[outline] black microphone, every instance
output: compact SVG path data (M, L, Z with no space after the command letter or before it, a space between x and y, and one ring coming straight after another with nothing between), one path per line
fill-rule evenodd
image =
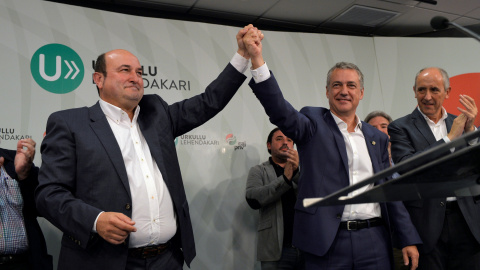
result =
M447 18L439 16L435 16L437 17L432 18L430 23L433 29L434 28L436 30L442 30L448 28L449 24L449 22Z
M480 42L480 36L474 32L456 23L452 22L451 22L446 18L441 16L437 16L433 18L432 19L430 23L432 27L433 28L437 30L442 30L447 28L451 25L453 26L462 32L475 39Z

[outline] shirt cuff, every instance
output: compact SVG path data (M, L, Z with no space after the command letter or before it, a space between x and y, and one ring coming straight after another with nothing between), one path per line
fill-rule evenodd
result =
M251 71L252 76L255 82L255 83L259 83L265 81L271 77L271 76L270 72L266 63L265 62L262 66L256 69L252 70Z
M103 213L105 212L103 211L98 214L96 219L95 220L92 230L92 232L97 233L96 226L99 216Z
M238 71L243 74L246 71L248 67L249 60L237 53L235 53L230 62L231 65Z

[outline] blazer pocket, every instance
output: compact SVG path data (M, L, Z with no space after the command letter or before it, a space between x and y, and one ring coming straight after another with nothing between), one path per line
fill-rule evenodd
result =
M261 231L272 227L272 219L270 218L266 218L268 219L261 220L259 223L258 227L258 231Z
M298 211L302 213L305 213L313 215L315 214L318 208L318 206L309 207L307 208L303 206L303 200L297 200L296 204L295 205L295 211Z

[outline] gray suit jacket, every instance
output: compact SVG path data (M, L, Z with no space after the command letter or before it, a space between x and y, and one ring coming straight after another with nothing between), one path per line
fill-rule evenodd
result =
M396 120L389 125L388 129L391 141L391 147L392 159L396 164L434 147L446 143L443 139L437 141L422 114L416 108L412 113ZM404 203L416 228L424 244L418 248L421 253L427 253L431 251L438 240L444 223L446 198L436 198L423 200L405 201ZM472 233L480 244L480 203L472 197L459 197L457 200L462 213ZM446 120L447 131L449 131L456 116L449 114ZM450 151L449 151L441 154L446 154Z
M63 232L58 269L80 270L87 269L125 269L128 249L128 237L125 244L112 245L98 235L92 232L94 221L101 211L119 212L131 217L132 201L126 169L120 148L103 112L98 103L93 106L67 110L54 113L48 118L46 134L41 146L42 162L39 177L39 185L36 191L36 199L39 212ZM141 109L138 118L138 124L162 175L172 199L178 227L176 235L172 240L174 248L181 248L187 265L191 262L195 255L195 247L190 216L174 142L175 138L199 126L209 120L224 108L244 81L246 77L229 64L219 76L209 85L204 93L182 101L169 105L157 95L144 95L139 105Z
M296 173L292 180L292 186L286 183L283 176L277 177L275 170L269 160L251 168L247 179L246 190L246 199L252 209L259 209L260 218L258 225L257 254L257 260L262 261L278 261L281 257L284 231L283 224L283 217L281 196L286 192L293 187L297 192L297 183L300 173Z

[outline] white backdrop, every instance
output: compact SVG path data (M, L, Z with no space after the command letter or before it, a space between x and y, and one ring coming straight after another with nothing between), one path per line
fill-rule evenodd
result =
M98 99L97 91L91 80L92 62L101 53L117 48L127 49L137 55L145 70L145 92L158 94L170 103L201 93L226 65L236 51L235 36L239 28L207 24L138 17L42 1L28 0L0 0L0 79L1 83L0 112L0 147L14 149L18 138L31 137L37 142L36 166L42 164L39 152L47 118L54 111L75 107L92 106ZM249 208L244 199L244 189L249 168L268 159L265 143L268 133L273 127L246 82L223 112L202 126L179 138L177 142L177 149L192 217L197 253L191 269L259 269L255 254L257 212ZM328 106L325 96L325 77L329 68L338 61L348 61L358 64L365 76L365 96L356 113L363 119L371 110L383 110L397 118L411 112L417 106L412 90L414 76L419 69L426 66L442 66L452 75L478 72L479 44L469 39L376 38L264 31L264 57L282 87L285 97L298 109L307 105ZM42 47L52 43L62 44L70 48L82 59L85 75L77 89L65 94L55 94L43 89L34 78L30 65L33 55ZM48 244L49 251L57 261L61 233L44 219L40 219Z

